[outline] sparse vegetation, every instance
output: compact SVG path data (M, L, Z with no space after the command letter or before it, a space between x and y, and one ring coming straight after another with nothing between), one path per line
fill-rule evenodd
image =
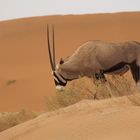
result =
M8 112L0 113L0 132L14 126L24 122L31 119L35 118L37 115L36 113L23 109L24 110L22 110L19 112Z
M136 91L135 83L131 80L124 76L109 76L108 78L108 82L104 84L99 83L95 84L96 94L96 99L102 99L107 98L112 96L113 97L117 97L121 96L128 95L135 93Z
M124 76L120 77L121 76L112 76L108 77L108 83L104 83L104 84L98 81L94 81L90 79L81 78L72 82L71 81L63 92L56 93L54 96L46 97L45 101L46 105L47 111L52 111L60 108L65 107L78 102L83 99L98 100L108 98L121 96L126 95L130 95L136 92L135 89L135 85L132 81L128 79ZM35 118L38 115L35 113L24 109L19 112L11 112L0 113L0 131L2 131L19 124L31 119ZM135 97L131 96L129 97L128 97L133 104L136 105L140 105L140 101ZM7 81L7 85L8 85L17 81L13 81L9 80L11 81Z
M8 86L15 83L17 81L15 80L9 80L7 81L6 82L7 87Z
M77 102L84 99L91 99L96 100L108 98L112 97L116 97L125 95L129 95L135 93L135 84L130 80L124 76L109 76L108 79L108 83L104 83L104 84L98 81L94 81L94 82L88 79L85 79L81 78L78 80L71 82L63 92L58 93L57 92L55 96L47 97L45 99L47 111L49 111L56 110L56 109L68 106Z
M135 86L133 82L124 76L109 76L108 79L108 83L104 84L100 83L99 81L95 81L95 83L89 79L85 79L81 78L78 80L71 82L63 92L57 93L56 94L56 95L50 97L46 97L45 101L47 110L48 111L56 110L56 109L68 106L77 102L84 99L92 99L97 100L106 98L110 98L111 96L116 97L125 95L129 95L133 93L135 93Z
M78 82L73 82L72 85L70 85L68 89L67 87L65 91L56 93L56 95L54 96L46 97L47 110L49 111L57 109L63 107L68 106L77 102L83 99L88 98L88 96L87 92L83 92L84 90L84 83L82 82L84 82L81 78L80 82L76 81ZM74 84L78 83L78 85L77 86Z
M132 104L136 106L140 106L140 95L138 94L133 95L135 96L128 96L128 98L131 102Z

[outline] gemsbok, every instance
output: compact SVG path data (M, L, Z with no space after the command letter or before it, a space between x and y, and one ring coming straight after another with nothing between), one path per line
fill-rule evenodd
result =
M99 80L103 80L106 81L105 75L103 74L117 74L121 75L129 70L129 68L131 72L133 77L137 85L140 81L140 43L135 41L130 41L118 43L110 43L98 40L89 41L80 46L72 55L65 60L61 59L60 60L59 64L56 65L55 60L55 50L54 29L54 25L52 28L52 48L51 50L50 37L49 27L47 24L47 38L49 57L55 84L56 85L56 89L60 91L63 90L67 83L67 82L76 79L78 79L80 75L80 77L86 76L91 78L94 77Z

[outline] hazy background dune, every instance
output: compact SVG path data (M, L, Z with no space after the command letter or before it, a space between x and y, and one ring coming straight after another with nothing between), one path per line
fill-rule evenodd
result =
M0 22L0 111L16 111L22 108L27 108L33 110L43 110L44 106L44 99L47 95L56 93L55 92L53 80L51 75L50 66L48 59L47 49L46 34L46 24L54 24L55 28L55 37L57 57L57 61L62 57L66 57L72 54L75 49L83 43L89 40L121 41L132 40L140 41L140 12L133 12L131 13L102 14L91 15L79 15L57 16L36 17L24 19L20 19Z

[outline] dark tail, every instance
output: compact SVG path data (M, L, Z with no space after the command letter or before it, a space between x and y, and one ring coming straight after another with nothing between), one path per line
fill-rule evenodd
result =
M130 64L131 71L133 78L137 84L138 80L139 81L140 76L140 72L139 68L136 64L136 61L134 61L134 62Z

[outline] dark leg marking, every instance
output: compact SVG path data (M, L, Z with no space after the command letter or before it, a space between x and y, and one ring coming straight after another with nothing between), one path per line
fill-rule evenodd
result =
M125 65L129 65L130 67L130 68L133 78L134 79L136 83L140 80L140 68L137 66L136 61L133 61L133 62L129 64L129 63L122 62L117 64L117 65L114 66L108 69L103 71L103 72L107 74L108 73L110 73L123 68Z
M119 63L108 69L102 71L105 73L110 73L118 70L121 69L126 65L128 65L128 63L122 62Z
M125 65L129 65L130 67L133 78L134 79L136 83L140 80L140 67L137 66L136 61L131 62L133 63L127 63L123 62L119 63L116 65L106 70L103 70L103 72L107 74L108 73L114 72L118 70L123 68Z
M132 75L136 83L139 81L140 75L139 67L136 65L136 61L135 61L131 63L130 66Z

